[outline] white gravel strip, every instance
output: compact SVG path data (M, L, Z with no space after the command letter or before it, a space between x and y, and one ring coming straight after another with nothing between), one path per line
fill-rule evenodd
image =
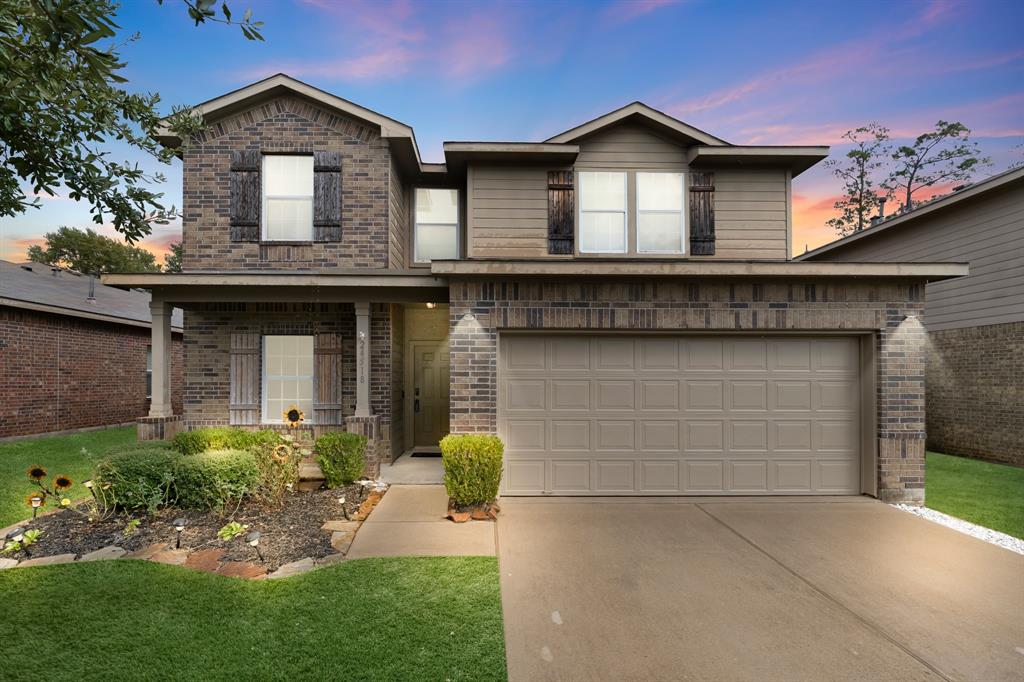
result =
M1024 540L1003 533L921 506L916 506L905 504L892 504L897 508L971 536L1020 554L1024 555Z

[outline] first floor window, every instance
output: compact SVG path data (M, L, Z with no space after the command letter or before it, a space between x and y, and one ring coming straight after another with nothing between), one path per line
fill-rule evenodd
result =
M152 374L153 370L152 357L152 349L150 346L147 350L146 379L146 398L151 400L152 388Z
M415 193L414 254L414 262L429 262L433 260L458 259L459 194L457 189L425 188L416 188Z
M626 214L626 172L579 172L579 252L584 253L625 253L627 249Z
M641 253L659 253L682 254L684 249L683 173L658 173L638 172L636 176L637 198L637 251Z
M314 336L273 335L263 337L263 421L267 423L283 423L284 413L294 405L304 412L307 422L312 422L314 375Z
M269 154L263 156L262 170L263 186L263 239L269 241L313 241L313 229L314 164L312 155L291 155Z

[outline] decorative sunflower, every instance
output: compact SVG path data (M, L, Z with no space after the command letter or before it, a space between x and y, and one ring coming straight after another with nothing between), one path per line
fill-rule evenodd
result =
M282 414L289 427L296 428L304 421L304 413L297 406L292 405Z
M71 478L65 475L59 475L54 478L54 485L56 490L64 490L69 488L74 484Z
M32 480L39 481L47 476L47 470L41 466L37 465L31 465L27 471L28 475Z
M37 499L39 500L39 506L45 506L46 502L46 495L39 493L29 493L25 498L26 506L34 507L33 501Z
M290 449L286 444L280 444L273 449L272 458L279 463L284 463L287 461Z

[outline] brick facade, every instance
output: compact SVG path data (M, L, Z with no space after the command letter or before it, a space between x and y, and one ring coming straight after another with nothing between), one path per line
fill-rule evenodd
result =
M1024 466L1024 322L1010 323L928 332L926 390L928 405L928 448L935 451Z
M389 183L392 170L389 144L373 128L360 121L321 108L297 97L279 97L217 122L185 148L183 155L183 266L184 270L215 269L387 268L392 258L389 252ZM322 243L247 243L230 241L229 212L231 151L248 149L285 153L323 151L340 151L342 155L342 241Z
M146 391L147 352L150 342L150 329L0 306L0 438L127 423L147 414L149 407ZM183 366L181 334L174 334L172 362L172 401L178 411L182 405L181 379Z
M806 282L697 280L589 281L502 279L471 279L451 282L450 299L451 401L451 431L455 433L495 433L497 426L497 346L499 330L531 329L651 331L677 330L742 331L827 331L874 332L876 336L877 429L879 497L889 500L922 501L924 494L924 431L925 334L917 319L924 307L923 284L891 281Z
M238 304L227 303L195 305L185 308L185 334L184 347L185 367L184 420L187 428L230 424L230 339L232 333L282 334L311 335L328 332L342 335L342 413L346 421L355 413L356 381L355 313L353 303L308 303ZM392 458L392 397L393 375L392 332L393 306L386 304L375 304L371 309L370 342L371 346L370 385L371 410L380 425L373 431L379 441L373 450L386 462Z

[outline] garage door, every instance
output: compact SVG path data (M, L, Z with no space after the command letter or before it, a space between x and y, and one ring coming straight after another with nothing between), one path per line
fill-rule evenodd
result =
M860 492L859 343L847 337L543 335L502 334L499 357L498 430L507 447L503 493L508 495L853 494Z

